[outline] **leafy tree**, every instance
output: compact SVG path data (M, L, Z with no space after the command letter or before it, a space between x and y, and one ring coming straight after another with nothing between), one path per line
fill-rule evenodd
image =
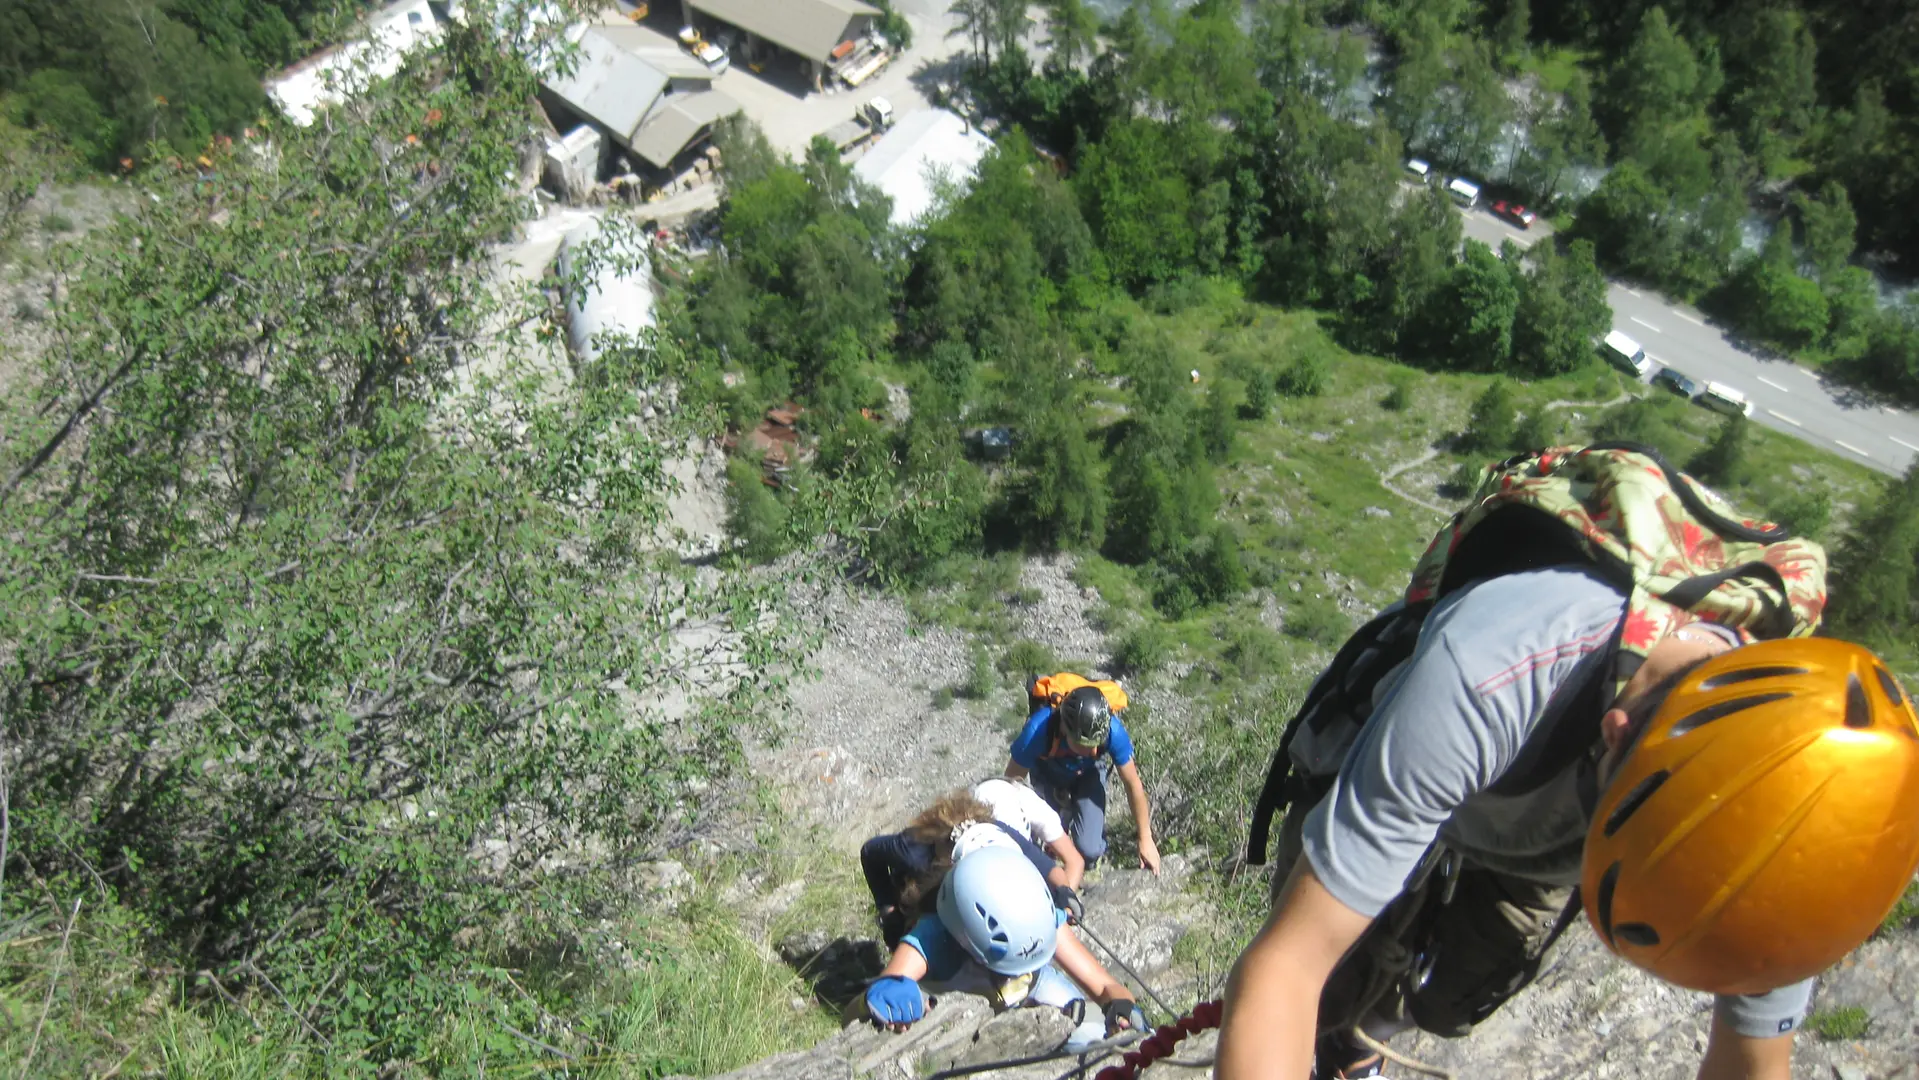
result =
M1281 368L1274 386L1283 396L1295 398L1320 396L1327 388L1331 377L1330 363L1325 352L1319 349L1308 347L1299 351Z
M1584 71L1576 71L1565 92L1557 103L1529 128L1530 137L1515 163L1513 174L1515 182L1535 192L1542 203L1550 204L1556 197L1567 173L1571 168L1596 166L1604 162L1607 148L1606 140L1592 114L1590 83Z
M1208 459L1216 464L1224 463L1230 456L1236 434L1235 417L1242 398L1238 388L1224 380L1215 379L1208 389L1204 408L1201 414L1200 437Z
M1714 439L1685 465L1688 471L1714 484L1729 485L1744 483L1747 471L1746 457L1749 438L1749 422L1744 415L1733 414L1722 421Z
M1811 265L1821 282L1830 286L1837 283L1854 250L1857 220L1844 188L1829 180L1820 190L1816 199L1801 192L1795 192L1792 205L1797 212L1802 232L1804 259Z
M1462 438L1465 449L1486 454L1502 453L1515 448L1517 429L1517 409L1511 385L1506 379L1495 379L1472 404L1467 429Z
M1748 261L1724 284L1722 303L1745 328L1763 340L1790 349L1805 348L1822 340L1826 334L1829 317L1828 304L1817 283L1800 276L1794 269L1789 230L1777 229L1760 255Z
M766 561L783 554L789 545L786 532L787 510L775 494L766 487L760 465L746 458L736 457L728 461L726 472L727 488L727 532L739 542L740 555L754 562Z
M1717 92L1720 79L1715 65L1703 64L1690 43L1671 24L1664 9L1655 6L1646 10L1632 44L1616 61L1608 77L1602 109L1617 145L1624 154L1643 158L1656 156L1659 146L1675 137L1675 129L1693 123Z
M1178 149L1163 126L1150 120L1133 119L1114 125L1100 142L1086 153L1074 182L1084 212L1114 277L1131 288L1167 281L1193 262L1197 239L1189 217L1195 201L1183 176L1165 164L1177 158Z
M1062 402L1053 406L1025 436L1014 460L1019 472L1009 488L1009 503L1020 533L1032 543L1050 550L1099 547L1107 530L1108 502L1094 445L1087 438L1077 405Z
M1048 62L1064 69L1078 69L1083 59L1089 59L1098 52L1098 13L1083 0L1042 0L1048 31L1047 45L1050 53Z
M1899 479L1888 484L1877 503L1867 512L1861 513L1835 549L1831 575L1831 596L1827 615L1835 633L1870 642L1892 642L1908 637L1913 620L1914 578L1919 565L1919 465L1914 465Z
M1472 369L1499 369L1507 364L1512 354L1514 327L1521 299L1514 269L1482 242L1468 240L1462 257L1452 270L1445 285L1432 295L1423 318L1424 353L1445 366Z
M1492 31L1492 41L1501 58L1502 66L1509 71L1516 71L1518 63L1528 53L1531 28L1531 6L1529 0L1508 0Z
M728 174L723 218L726 258L711 261L696 282L693 309L702 338L732 361L748 364L772 386L786 385L840 409L862 407L872 396L870 384L855 384L861 365L888 346L895 330L893 304L901 270L887 221L890 206L884 195L856 180L831 145L817 138L799 167L770 158L760 138L735 137L747 152L740 171Z
M1516 368L1539 377L1574 371L1591 354L1592 342L1611 326L1612 313L1606 298L1607 286L1597 266L1591 242L1574 239L1562 255L1552 243L1535 244L1528 254L1529 270L1518 278L1519 294L1513 329L1513 357Z
M1495 66L1490 49L1482 42L1455 52L1449 86L1437 98L1437 112L1432 118L1431 144L1436 155L1482 175L1494 168L1493 147L1514 115L1514 105Z
M367 1075L409 1065L496 981L464 942L468 927L517 925L520 943L576 939L607 867L682 843L703 801L696 791L742 761L741 735L763 717L771 682L730 676L742 656L775 669L800 661L806 633L785 614L781 584L698 574L655 550L670 488L663 462L692 432L668 420L643 421L638 389L687 373L673 335L606 351L589 378L555 378L565 363L500 328L531 323L533 313L501 307L490 281L494 238L511 233L523 210L509 176L523 148L535 79L479 19L314 130L277 132L273 152L213 147L208 176L143 175L140 205L78 254L47 362L5 410L0 454L1 722L8 751L9 868L60 891L81 880L130 913L157 968L184 970L281 1004L328 1044L328 1070Z
M1744 10L1735 15L1725 39L1726 71L1726 120L1748 154L1758 163L1763 176L1783 176L1789 162L1813 127L1816 96L1813 38L1801 12L1787 5Z

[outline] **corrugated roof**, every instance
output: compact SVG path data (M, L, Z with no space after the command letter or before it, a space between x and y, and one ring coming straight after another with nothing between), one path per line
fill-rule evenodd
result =
M626 21L596 25L593 30L615 45L636 56L674 79L702 79L710 81L716 76L705 64L676 47L662 46L660 37L650 31Z
M569 76L550 76L546 86L573 108L603 126L623 142L630 141L668 82L667 74L635 54L619 46L599 26L585 31L579 42L578 64Z
M739 104L721 91L709 90L687 94L675 95L662 103L662 107L642 125L630 143L632 149L652 165L664 168L709 125L721 118L741 110Z
M925 109L903 116L875 147L853 165L854 175L881 190L892 199L891 220L896 224L909 224L933 207L935 174L961 181L971 178L980 160L994 147L991 141L952 112L936 109Z
M801 56L824 63L841 40L848 23L854 16L880 14L879 9L858 0L686 0L694 10L729 23Z

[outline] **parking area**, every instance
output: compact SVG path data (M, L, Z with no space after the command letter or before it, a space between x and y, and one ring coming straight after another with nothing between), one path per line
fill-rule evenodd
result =
M907 1L895 5L913 28L913 45L855 90L842 88L813 92L796 76L776 66L758 74L744 64L734 63L713 85L739 103L744 113L761 127L774 147L798 158L814 135L852 117L856 106L876 95L889 99L898 118L929 106L926 93L936 81L957 79L959 54L966 48L963 36L947 36L954 22L941 3ZM644 34L662 48L679 49L675 35L678 4L654 3L652 15L640 24ZM625 14L609 8L600 18L607 22L627 22Z

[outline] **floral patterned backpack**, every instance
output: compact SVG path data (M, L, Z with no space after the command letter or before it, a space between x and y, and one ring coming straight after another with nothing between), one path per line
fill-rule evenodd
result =
M1656 451L1631 443L1610 443L1530 452L1487 467L1466 509L1441 528L1417 564L1403 598L1350 637L1313 685L1276 753L1254 812L1247 861L1264 863L1271 819L1289 804L1330 782L1372 710L1374 688L1390 671L1411 656L1424 618L1438 599L1468 582L1502 574L1585 561L1613 578L1628 597L1617 639L1589 670L1562 688L1551 703L1568 721L1542 726L1548 735L1531 743L1493 790L1514 795L1532 790L1598 744L1597 718L1657 643L1674 630L1702 618L1732 628L1746 641L1813 634L1826 601L1824 550L1776 525L1736 518L1722 498L1666 463Z

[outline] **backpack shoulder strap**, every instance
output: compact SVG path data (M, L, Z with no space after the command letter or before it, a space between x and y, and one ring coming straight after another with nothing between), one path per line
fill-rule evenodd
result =
M1292 768L1291 751L1301 729L1321 731L1343 717L1355 718L1361 725L1371 712L1373 689L1384 675L1410 656L1417 644L1420 628L1432 604L1394 604L1351 635L1313 685L1286 729L1270 765L1252 814L1246 858L1251 865L1265 864L1272 820L1301 796L1307 779Z

